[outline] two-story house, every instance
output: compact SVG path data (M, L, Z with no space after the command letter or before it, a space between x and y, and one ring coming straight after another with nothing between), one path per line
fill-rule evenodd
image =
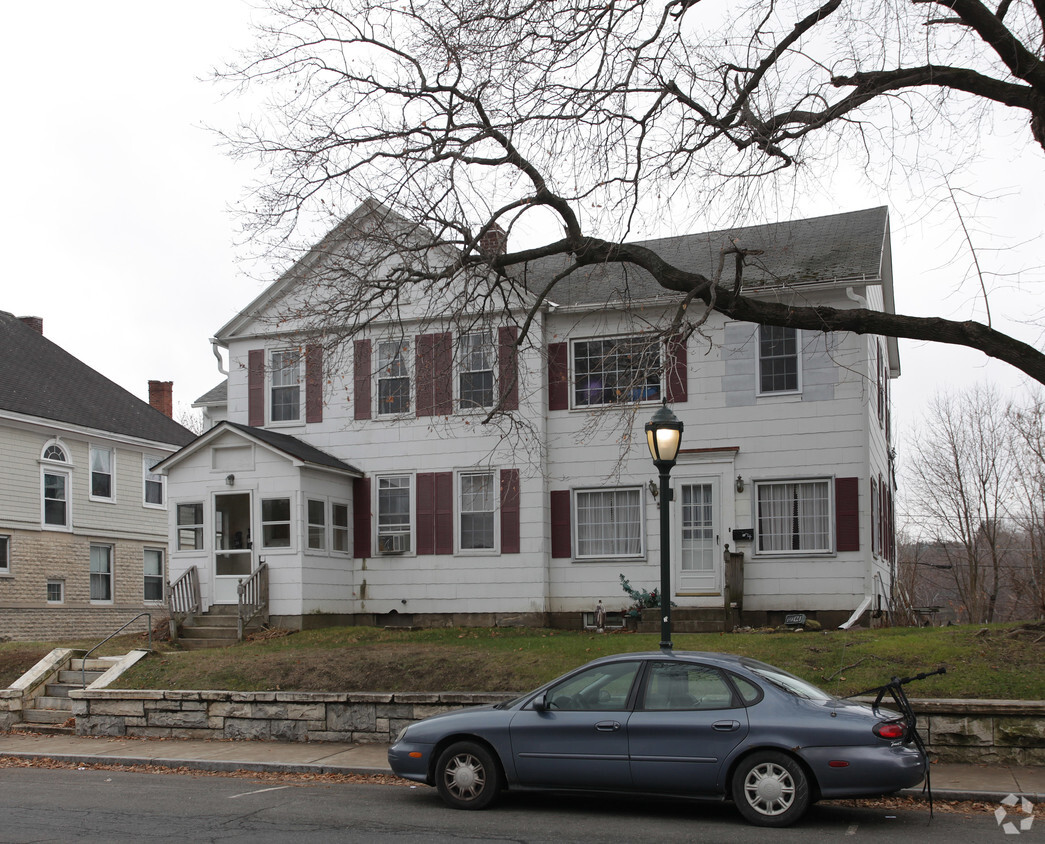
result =
M193 439L193 434L171 418L171 382L150 382L151 404L140 400L44 337L42 318L19 318L0 310L0 508L0 638L50 640L73 637L108 635L142 611L164 617L168 525L165 477L153 470L157 463ZM144 619L134 630L146 629Z
M270 612L277 623L532 624L574 627L601 602L611 613L628 603L618 580L623 573L637 587L659 587L659 506L670 506L673 600L681 613L723 608L728 552L742 553L743 622L779 623L788 612L804 612L826 624L839 624L888 609L894 555L888 382L900 373L895 340L736 323L714 313L689 338L661 340L652 331L681 301L634 267L601 265L567 274L525 324L526 301L507 303L502 313L467 319L426 301L401 302L392 318L378 314L335 349L313 329L296 333L292 312L338 274L326 271L339 253L403 218L367 201L214 337L228 353L228 379L200 401L218 424L160 466L170 484L171 576L197 568L205 605L235 603L237 584L264 562L269 578ZM880 209L646 242L672 264L713 275L724 247L738 238L760 257L745 271L746 292L780 301L893 309L888 211ZM686 425L670 502L660 502L642 427L664 401ZM531 290L542 290L563 264L547 259L515 274Z

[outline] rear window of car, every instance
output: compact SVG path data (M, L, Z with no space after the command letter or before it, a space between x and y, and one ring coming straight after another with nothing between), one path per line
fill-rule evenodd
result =
M786 691L800 698L817 701L832 700L834 696L798 677L775 667L753 660L743 660L742 664L761 678Z

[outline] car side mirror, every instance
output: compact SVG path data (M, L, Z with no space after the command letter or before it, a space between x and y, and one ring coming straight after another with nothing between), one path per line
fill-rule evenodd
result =
M532 702L532 706L535 711L543 712L548 710L547 696L547 692L542 692L534 698Z

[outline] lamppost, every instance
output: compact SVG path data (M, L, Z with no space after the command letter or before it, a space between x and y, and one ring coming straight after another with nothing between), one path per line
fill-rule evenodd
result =
M662 650L671 650L673 646L671 640L670 595L670 517L668 504L671 499L669 484L669 474L675 464L680 446L683 424L667 406L666 401L645 426L648 447L655 466L659 470L660 478L659 504L660 508L661 580L660 594L661 616L661 639L660 646Z

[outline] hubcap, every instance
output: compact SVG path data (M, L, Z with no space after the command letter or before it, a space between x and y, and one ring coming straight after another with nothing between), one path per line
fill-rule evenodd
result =
M460 754L453 757L447 764L444 777L447 788L455 796L462 800L474 799L482 792L485 782L485 773L481 762L475 757L469 754Z
M768 762L755 766L745 778L744 787L745 796L749 805L761 814L775 816L784 813L793 805L795 797L795 783L787 769L775 763Z

